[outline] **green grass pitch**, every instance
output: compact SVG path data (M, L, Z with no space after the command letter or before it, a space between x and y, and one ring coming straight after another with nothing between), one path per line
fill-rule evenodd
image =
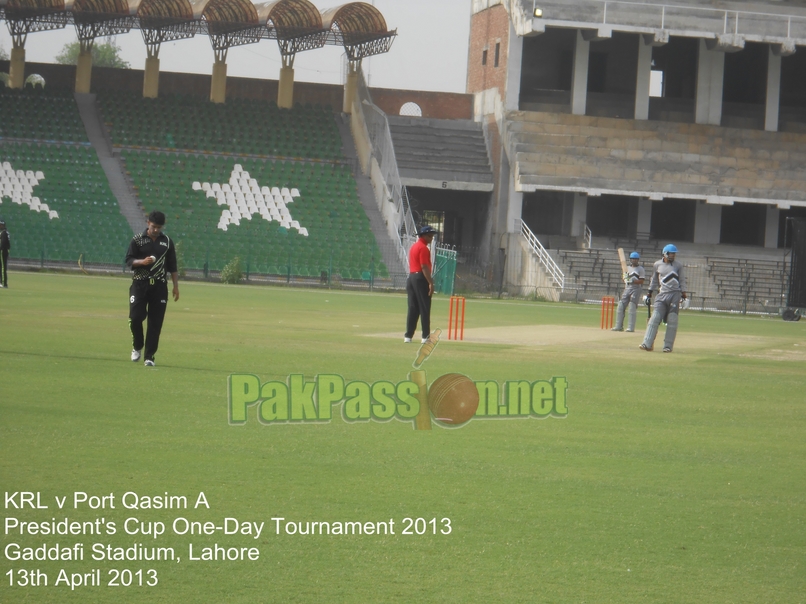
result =
M464 343L442 340L424 365L430 381L453 371L478 380L542 380L566 376L568 415L563 418L470 421L461 428L414 431L412 422L344 422L336 405L330 423L264 425L252 406L245 425L228 423L227 381L230 374L253 373L263 382L328 373L366 382L406 380L419 345L402 343L406 303L403 295L182 282L180 302L169 304L156 369L128 361L127 279L14 272L8 290L0 290L0 454L4 523L0 602L693 602L803 602L806 591L806 321L788 324L776 318L683 313L674 354L640 352L641 334L602 333L598 307L468 299ZM274 517L297 522L394 522L395 535L276 535ZM20 535L10 518L26 522L69 521L116 523L114 535ZM94 561L92 544L173 548L179 561ZM178 518L222 527L225 518L264 524L261 535L176 535L171 526ZM84 544L84 561L11 561L17 549ZM152 497L168 494L188 497L188 509L126 509L121 500L125 492ZM190 561L189 544L199 553L206 547L258 548L257 561ZM157 570L158 585L108 586L116 571ZM115 496L113 509L73 508L74 492ZM436 519L437 533L403 535L404 518ZM48 586L19 586L23 569L47 574ZM47 509L17 508L20 492L38 493ZM448 300L434 299L433 327L446 327ZM55 585L61 570L92 583L96 572L101 585ZM126 519L131 527L166 526L162 536L125 533ZM441 534L442 518L450 518L451 534ZM210 507L193 507L202 491Z

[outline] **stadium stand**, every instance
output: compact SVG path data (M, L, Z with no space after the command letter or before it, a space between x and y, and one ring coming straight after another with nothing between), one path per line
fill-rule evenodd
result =
M87 145L4 142L0 146L1 180L10 181L9 174L25 175L31 201L27 204L23 195L17 196L3 184L0 212L14 233L13 258L24 258L42 261L77 261L82 254L85 262L122 264L127 240L131 237L131 230L121 214L93 149Z
M168 217L167 233L181 243L184 264L188 268L216 271L238 256L250 272L286 276L321 278L322 274L346 280L370 280L388 278L388 272L364 212L357 198L355 181L348 166L328 163L265 160L256 158L127 150L123 154L129 176L146 210L160 208Z
M0 138L10 138L49 141L87 142L87 137L77 109L73 94L68 91L28 87L24 90L14 90L0 86Z
M792 133L773 133L757 130L743 130L696 124L632 120L534 112L512 112L507 125L516 160L516 170L520 183L526 185L591 187L602 191L667 193L694 199L712 196L733 196L738 198L764 200L771 197L796 201L806 201L806 178L796 167L803 159L804 135Z
M225 104L216 104L197 97L174 95L165 95L155 99L143 98L123 92L103 91L98 96L101 111L114 146L213 152L263 156L336 160L341 158L341 142L331 109L319 106L299 105L290 110L282 110L272 101L232 98Z

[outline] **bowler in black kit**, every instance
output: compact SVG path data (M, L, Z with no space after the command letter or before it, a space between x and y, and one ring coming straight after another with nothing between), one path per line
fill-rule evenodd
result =
M148 215L146 230L132 238L126 256L126 264L133 272L133 280L130 289L130 305L129 322L133 339L133 347L130 359L135 362L139 360L143 350L145 366L155 366L154 357L158 348L160 334L167 306L168 291L166 274L170 274L173 285L172 293L174 301L179 301L179 291L176 255L174 243L162 230L165 223L165 216L163 212L155 211ZM147 317L147 328L145 341L143 335L143 322Z

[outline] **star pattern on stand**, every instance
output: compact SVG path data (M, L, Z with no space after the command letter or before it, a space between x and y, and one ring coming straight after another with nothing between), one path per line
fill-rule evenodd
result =
M249 172L243 170L241 164L235 164L227 183L202 183L198 181L192 183L193 190L205 192L206 197L215 199L218 206L224 206L216 228L227 231L230 224L239 225L242 219L251 220L255 214L269 222L277 222L287 229L295 229L303 236L308 237L307 228L303 227L292 217L288 207L301 193L295 188L260 186L256 179L250 177Z
M47 213L50 219L59 218L58 212L49 208L48 204L42 203L40 199L33 195L33 190L45 177L42 171L31 171L15 170L7 160L0 165L0 204L4 203L2 198L9 198L13 204L26 205L33 211Z

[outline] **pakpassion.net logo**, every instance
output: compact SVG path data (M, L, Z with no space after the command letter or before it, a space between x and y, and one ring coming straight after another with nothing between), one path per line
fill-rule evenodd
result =
M429 385L424 370L419 369L437 345L441 331L437 329L421 347L407 380L395 383L384 379L370 383L357 380L348 381L338 374L319 374L310 382L301 374L290 374L285 381L261 382L257 375L249 374L231 374L228 379L229 424L241 425L247 422L249 407L256 407L257 420L264 424L311 423L331 422L335 407L341 405L341 417L345 422L390 421L411 421L416 430L430 430L433 422L443 427L456 427L464 425L471 419L510 419L566 417L568 412L566 395L568 384L565 377L553 377L549 380L528 381L524 380L508 381L501 385L491 380L474 381L462 374L451 373L440 376Z

